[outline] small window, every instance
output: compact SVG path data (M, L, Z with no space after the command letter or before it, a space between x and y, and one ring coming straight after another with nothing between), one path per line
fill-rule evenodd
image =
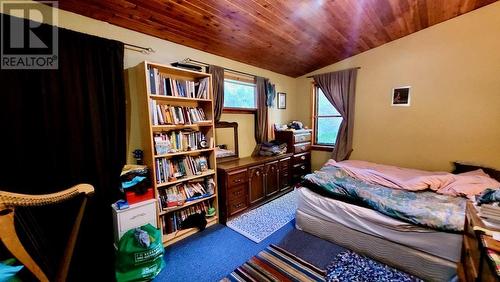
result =
M255 83L245 82L226 78L224 81L224 110L235 111L255 111L257 107L256 96Z
M314 105L313 117L314 131L314 143L315 145L331 147L335 145L335 143L340 126L343 119L340 114L335 108L328 100L324 94L318 86L314 86L313 97Z

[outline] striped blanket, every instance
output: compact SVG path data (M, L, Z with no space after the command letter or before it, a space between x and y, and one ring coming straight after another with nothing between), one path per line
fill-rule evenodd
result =
M220 281L226 282L231 281L260 281L264 282L269 281L325 281L325 271L322 270L290 253L274 245L270 245L266 250L262 251L244 264L237 268L229 275Z

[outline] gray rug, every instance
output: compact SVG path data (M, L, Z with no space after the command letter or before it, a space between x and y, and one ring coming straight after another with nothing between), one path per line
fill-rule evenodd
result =
M226 225L230 228L257 243L263 240L295 218L295 212L297 207L296 200L296 194L294 190L268 203L234 218L227 222Z

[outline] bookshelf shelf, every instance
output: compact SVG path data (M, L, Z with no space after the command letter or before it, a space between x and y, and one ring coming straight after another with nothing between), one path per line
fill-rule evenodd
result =
M188 228L190 229L180 230L179 231L172 233L163 235L163 243L169 245L170 245L181 240L198 232L198 228ZM218 220L217 216L207 219L207 228L213 225L217 224Z
M207 102L211 103L213 101L209 99L195 98L180 97L174 96L156 95L150 94L149 97L153 99L155 99L167 101L192 101L203 102Z
M199 124L180 125L152 125L153 131L166 131L170 130L189 129L195 129L201 127L212 127L213 125L213 123L197 123Z
M192 201L186 202L181 206L173 207L165 209L164 209L158 214L161 216L166 214L169 213L180 210L187 207L200 203L207 200L211 199L215 197L215 195L212 195L205 198L200 199Z
M174 181L157 184L157 188L166 187L164 186L169 186L180 183L199 178L204 178L202 177L210 176L215 174L215 172L214 170L210 170L200 175L197 175L189 177L182 178Z
M187 155L194 155L206 152L212 151L215 149L213 148L207 148L209 149L204 149L196 150L186 151L171 153L160 155L156 155L153 157L158 158L167 158L176 156Z
M137 65L132 71L136 75L137 103L132 105L133 110L139 115L141 148L144 152L144 164L149 167L153 178L154 193L157 200L157 223L163 234L163 244L167 246L191 235L197 232L197 229L181 229L181 221L188 215L215 207L216 214L212 217L207 219L207 227L216 224L218 220L218 204L215 148L210 148L155 155L155 147L162 147L165 152L171 148L200 148L200 144L204 140L208 141L208 146L213 147L215 136L215 129L213 107L212 78L210 74L177 68L166 65L146 61ZM186 195L192 195L193 191L207 192L209 187L213 190L214 194L208 197L188 202L181 206L162 209L169 201L177 199L185 199ZM158 183L169 179L176 174L185 174L174 181Z

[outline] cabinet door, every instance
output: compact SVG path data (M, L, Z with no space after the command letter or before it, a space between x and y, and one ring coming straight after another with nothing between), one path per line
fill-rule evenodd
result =
M273 161L275 162L267 163L265 166L265 174L266 184L265 188L266 192L266 196L272 195L277 192L279 191L279 165L278 161Z
M260 165L260 166L253 167L249 169L248 174L249 172L249 198L250 204L253 204L261 200L265 197L265 190L264 183L265 179L264 174L264 165Z

